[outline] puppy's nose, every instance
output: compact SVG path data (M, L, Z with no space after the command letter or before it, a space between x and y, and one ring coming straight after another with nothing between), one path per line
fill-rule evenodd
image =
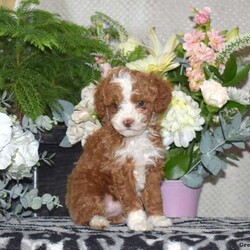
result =
M125 127L130 128L134 122L134 120L130 118L128 118L124 120L123 123Z

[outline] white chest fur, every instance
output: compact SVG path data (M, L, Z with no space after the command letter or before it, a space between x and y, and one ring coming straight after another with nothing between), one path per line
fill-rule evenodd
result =
M116 151L115 155L120 163L124 162L126 158L131 158L135 165L134 173L133 173L136 180L136 187L138 192L143 190L146 180L146 176L147 166L151 166L156 164L156 160L163 157L163 151L161 148L157 147L153 144L149 138L150 136L150 132L151 131L147 130L142 134L138 136L126 138L125 146L121 148Z

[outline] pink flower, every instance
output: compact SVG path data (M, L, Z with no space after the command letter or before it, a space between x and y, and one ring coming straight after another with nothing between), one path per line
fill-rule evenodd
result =
M186 51L190 51L194 49L193 48L203 40L205 39L205 33L201 31L197 30L195 30L191 33L188 33L184 35L184 39L185 43L184 42L183 47Z
M211 9L209 7L205 7L204 9L199 11L198 13L194 18L194 22L198 25L204 25L209 23L210 21L210 17Z
M218 51L222 49L223 49L225 40L226 39L215 30L213 28L211 31L207 32L209 40L209 44L214 50Z
M101 73L102 78L103 77L107 77L107 76L112 68L110 64L108 63L101 63L100 65Z
M188 76L189 83L189 87L191 91L198 91L200 88L200 86L205 79L205 76L200 66L196 64L194 68L191 67L187 68L186 73L187 78Z
M216 57L216 55L213 49L207 46L205 43L201 42L197 46L196 45L192 51L193 56L195 56L196 60L199 62L204 62L213 63L215 61Z

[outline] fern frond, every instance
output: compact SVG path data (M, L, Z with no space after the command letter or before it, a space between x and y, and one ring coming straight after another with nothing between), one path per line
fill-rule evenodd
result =
M17 105L23 114L27 114L26 115L34 120L36 117L44 113L45 107L44 103L41 100L41 94L40 90L36 88L37 86L34 81L38 80L33 77L29 77L30 75L29 73L28 77L20 77L15 81L14 88L14 95L16 102Z

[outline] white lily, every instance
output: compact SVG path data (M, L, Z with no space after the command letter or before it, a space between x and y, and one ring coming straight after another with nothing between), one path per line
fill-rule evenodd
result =
M137 70L142 71L147 73L154 72L160 72L164 73L165 72L173 69L179 66L179 62L173 62L173 61L176 56L174 52L174 51L178 44L177 38L176 36L172 36L167 42L164 47L161 43L157 37L155 31L155 29L151 29L150 32L150 36L152 44L152 47L146 45L140 44L143 46L148 50L150 54L145 58L132 62L126 64L127 67L133 70Z

